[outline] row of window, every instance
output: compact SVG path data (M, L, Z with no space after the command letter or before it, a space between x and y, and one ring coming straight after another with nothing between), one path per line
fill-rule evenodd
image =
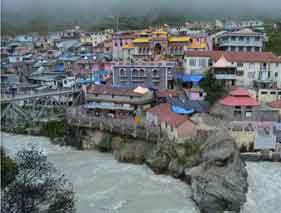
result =
M130 75L131 72L133 76L137 76L144 77L145 75L145 70L143 69L133 69L132 71L123 69L120 69L119 72L120 76L123 76ZM154 69L152 70L153 76L159 76L160 72L158 69Z
M234 41L238 41L236 40L242 41L246 40L247 41L253 40L255 41L259 41L262 39L259 37L253 37L255 38L251 37L251 38L247 36L248 37L244 36L233 36L229 37L223 37L222 40L225 41L231 41L229 40Z
M260 52L261 50L261 48L259 47L245 47L241 46L237 47L235 46L231 46L226 49L229 51L237 51L241 52L245 51L250 52L254 51L255 52Z
M261 91L261 95L269 95L267 94L274 95L278 95L276 94L281 95L281 91L276 92L278 91Z
M198 63L198 65L201 67L207 67L208 65L208 59L203 59L203 58L198 60L196 59L189 59L189 66L193 67L191 66L197 66L197 61Z

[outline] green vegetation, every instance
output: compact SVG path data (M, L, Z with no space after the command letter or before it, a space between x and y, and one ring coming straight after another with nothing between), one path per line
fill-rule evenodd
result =
M102 139L100 143L97 146L98 150L102 152L110 152L112 149L112 135L110 134L105 134Z
M46 209L46 212L68 212L70 213L75 212L73 186L63 175L58 173L52 163L48 162L47 158L44 154L33 147L30 149L25 149L17 153L15 158L16 162L12 165L16 165L18 173L12 182L5 188L1 197L1 212L5 213L16 212L20 213L35 212L41 212L42 206Z
M56 137L63 137L65 133L65 123L62 119L61 121L50 121L43 125L41 132L42 135L48 137L52 139Z
M2 190L4 188L14 180L17 173L17 167L15 161L13 160L8 156L7 156L3 147L0 148L1 156L1 186Z
M206 100L212 105L222 97L226 92L223 86L215 77L213 73L208 71L207 73L206 71L205 77L200 83L200 87L203 88L206 93L207 93Z
M269 39L269 40L266 44L266 49L264 50L272 52L279 56L281 56L281 30L275 30L271 27L267 27L266 30L267 35Z

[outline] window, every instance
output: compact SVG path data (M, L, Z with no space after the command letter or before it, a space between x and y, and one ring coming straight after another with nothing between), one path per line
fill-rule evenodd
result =
M250 79L254 79L255 77L255 72L248 72L248 78Z
M206 67L206 59L199 59L199 66L202 67Z
M189 59L189 65L192 66L196 66L196 59Z
M255 41L260 41L260 38L259 37L255 37Z
M243 67L243 63L238 63L237 66L239 67Z
M271 91L270 94L272 95L276 95L276 92L275 91Z
M245 117L252 117L252 111L246 111L245 113Z
M235 106L235 109L241 109L241 106Z
M234 37L233 35L231 38L232 41L235 41L236 39L235 35Z
M133 99L133 96L130 96L130 99Z
M244 75L244 71L242 70L238 71L237 72L237 76L243 76Z
M250 52L251 52L251 47L247 47L247 51Z
M156 76L158 76L158 70L156 69L153 70L153 74L154 78Z
M267 95L269 93L266 91L261 91L262 96L263 95Z
M244 37L240 36L239 39L239 41L243 41L244 39Z
M280 92L279 90L278 95L281 95L281 91Z
M231 49L231 51L235 51L235 47L232 46Z
M240 52L243 52L244 48L240 46L239 49Z
M255 47L255 52L259 52L260 50L260 48L259 47Z
M140 76L143 76L141 77L145 76L145 71L142 69L140 69Z
M132 74L133 76L137 76L138 72L138 70L137 69L133 69Z
M116 48L118 45L116 41L114 45ZM96 43L96 42L95 41L95 43Z
M277 63L275 65L277 69L279 66L279 64Z
M125 73L124 69L120 69L119 73L120 71L120 76L124 76L125 74Z

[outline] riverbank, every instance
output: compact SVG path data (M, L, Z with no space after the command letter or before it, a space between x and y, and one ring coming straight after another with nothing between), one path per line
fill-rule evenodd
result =
M76 150L70 147L56 145L52 144L48 138L22 135L17 135L2 133L1 135L2 143L9 153L14 153L29 144L36 145L48 155L48 159L74 184L74 189L76 193L76 200L77 212L82 213L94 212L101 213L129 213L133 212L140 213L145 212L162 213L179 212L200 213L195 204L191 199L191 190L190 186L178 180L165 175L155 175L146 165L139 165L119 163L113 158L111 154L102 153L92 150L85 151ZM249 187L247 195L247 201L243 208L243 213L248 213L265 212L270 213L281 212L281 205L280 201L281 193L281 176L280 163L264 162L247 162L248 179Z

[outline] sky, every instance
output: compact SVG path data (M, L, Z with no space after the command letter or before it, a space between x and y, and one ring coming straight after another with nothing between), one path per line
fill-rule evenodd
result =
M208 20L218 18L247 19L260 18L277 18L281 17L281 0L1 0L1 17L2 23L6 26L27 26L42 21L48 22L48 25L59 25L75 23L79 25L88 24L86 25L102 22L105 17L109 17L113 15L128 16L156 16L160 13L169 16L183 16L189 19L203 19Z

